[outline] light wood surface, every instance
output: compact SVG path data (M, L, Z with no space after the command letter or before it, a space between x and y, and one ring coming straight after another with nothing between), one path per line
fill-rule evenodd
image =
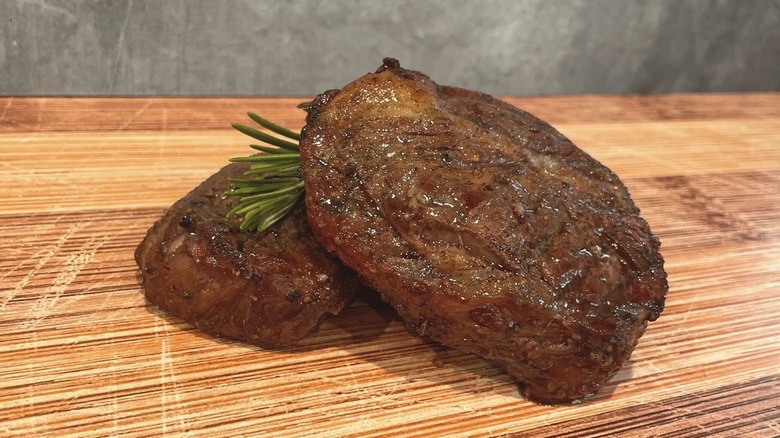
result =
M147 305L137 279L133 251L151 225L168 206L226 163L228 157L247 153L247 139L229 128L230 121L245 121L244 111L253 110L294 129L302 126L304 117L295 98L0 98L0 408L0 436L381 436L779 436L780 428L780 94L514 98L507 100L547 120L622 177L655 233L661 238L670 284L666 310L642 338L630 361L598 396L577 406L541 406L524 401L515 384L496 365L408 334L400 321L360 301L323 325L297 348L273 352L202 335L181 321Z

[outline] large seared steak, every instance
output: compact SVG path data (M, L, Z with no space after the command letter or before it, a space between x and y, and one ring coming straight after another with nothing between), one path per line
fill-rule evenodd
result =
M449 346L500 362L523 384L527 396L541 402L561 402L579 399L595 391L626 362L649 321L655 320L663 309L667 283L658 242L618 177L546 123L525 112L486 95L436 84L423 74L401 68L396 61L388 58L376 73L363 76L342 89L325 92L312 103L301 141L308 219L318 240L388 300L417 335L425 334Z

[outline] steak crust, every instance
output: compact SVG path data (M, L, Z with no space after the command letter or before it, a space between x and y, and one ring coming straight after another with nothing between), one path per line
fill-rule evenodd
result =
M386 59L382 67L338 90L327 91L312 102L300 144L305 177L308 218L317 239L393 305L415 335L429 335L443 344L499 362L522 384L527 397L540 402L557 403L578 400L594 392L615 373L628 358L649 321L655 320L663 309L667 283L658 243L618 177L542 120L490 96L458 88L440 86L421 73L402 69L395 60Z
M304 204L300 203L283 219L264 233L240 231L238 219L226 220L226 213L238 203L238 198L225 195L231 177L241 177L248 167L244 162L226 166L172 206L152 227L135 252L135 258L140 269L146 297L150 302L190 323L206 333L238 339L268 348L292 346L314 329L326 314L336 314L350 303L358 285L357 278L337 260L326 253L316 242L307 223Z

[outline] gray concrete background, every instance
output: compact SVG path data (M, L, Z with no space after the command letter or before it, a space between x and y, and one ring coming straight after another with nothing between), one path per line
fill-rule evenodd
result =
M340 86L380 65L382 56L396 56L405 67L421 70L439 82L497 94L643 93L780 90L780 0L569 0L414 1L410 0L255 1L159 0L70 1L62 0L0 0L0 94L309 95Z

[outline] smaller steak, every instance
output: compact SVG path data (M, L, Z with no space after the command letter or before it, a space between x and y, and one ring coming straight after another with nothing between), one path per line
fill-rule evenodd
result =
M135 259L140 268L146 296L149 301L187 321L206 333L238 339L268 348L292 346L313 330L327 313L336 314L350 303L359 284L353 273L319 247L308 226L304 203L300 203L285 218L264 233L239 230L240 221L225 219L226 214L239 200L223 193L228 189L228 178L239 177L249 168L244 162L226 166L172 206L150 230L136 250Z

